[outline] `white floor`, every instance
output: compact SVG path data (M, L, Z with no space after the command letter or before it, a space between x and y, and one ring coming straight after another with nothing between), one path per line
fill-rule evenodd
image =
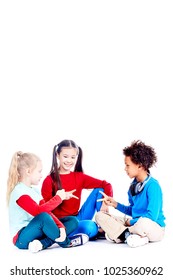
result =
M44 271L42 276L38 270L34 279L77 279L75 278L84 279L117 279L133 279L147 279L172 280L172 269L171 265L172 253L172 230L168 225L164 239L160 242L154 243L150 243L144 246L136 248L131 248L124 244L117 244L111 243L106 240L91 241L82 246L73 248L65 249L55 246L46 250L33 254L26 250L20 250L13 246L8 236L6 234L6 238L1 245L1 260L3 257L5 261L5 265L1 267L1 273L6 280L12 279L11 270L17 269L19 276L19 269L27 270L27 274L30 273L30 275L26 275L22 277L17 276L13 279L28 279L36 273L36 269L48 269L47 271L58 274L58 270L62 270L62 272L71 270L71 274L76 269L81 269L81 274L87 273L87 275L78 276L74 275L59 276L55 275L45 275ZM119 270L119 266L121 270L121 273L125 273L131 266L134 270L137 266L136 272L141 266L141 274L147 266L148 268L145 270L147 274L147 269L153 269L153 273L157 270L158 273L163 267L163 275L155 276L150 273L144 276L140 275L136 276L134 275L120 275L122 276L115 275ZM107 270L108 276L104 275ZM94 275L90 274L94 271Z
M172 280L172 265L171 267L173 246L172 239L173 234L172 211L172 196L167 193L165 198L166 200L165 207L166 225L165 238L160 242L154 243L150 243L144 246L136 248L131 248L124 244L117 244L111 243L106 240L91 241L82 246L66 249L55 246L46 250L33 254L26 250L18 250L12 243L9 234L7 209L1 205L3 216L3 225L0 232L0 255L4 265L1 265L1 273L6 280L10 280L13 278L17 280L22 279L26 280L35 274L33 279L42 280L47 279L51 280L56 279L68 279L72 280L77 278L82 280L99 279L119 279L126 280L134 278L134 280L143 279L148 280L153 279L158 280ZM120 267L121 273L125 273L128 271L128 267L136 268L135 273L141 266L141 274L147 266L146 274L149 268L153 269L153 273L158 270L163 268L163 275L152 275L151 273L142 275L116 275ZM57 276L59 270L63 271L70 269L71 273L76 269L81 269L80 273L88 273L87 275L77 276L75 275ZM47 269L47 273L51 271L57 275L45 275L45 270L41 276L39 270L35 276L36 269ZM27 275L19 277L19 270L27 270ZM10 271L17 268L18 276L13 276L12 276ZM110 274L105 276L106 271ZM94 271L94 275L90 274Z
M172 261L173 241L172 243L173 230L172 215L173 211L172 198L173 196L171 188L166 183L165 187L164 198L164 211L166 219L166 229L164 239L160 242L154 243L150 243L144 246L136 248L131 248L124 244L117 244L111 243L106 240L99 240L92 242L91 241L82 246L73 248L65 249L55 246L52 248L33 254L26 250L19 250L13 245L9 236L8 219L7 209L4 207L4 199L0 206L2 215L0 231L0 239L1 273L6 280L11 280L13 276L17 280L24 279L22 280L33 279L39 280L50 279L48 280L61 279L69 280L78 279L86 280L99 279L120 279L125 280L132 279L136 280L143 279L148 280L152 279L157 280L172 280ZM75 275L57 275L59 271L65 272L65 268L68 274L69 269L71 270L71 274L75 269L81 269L79 273L84 274L79 276ZM163 275L152 275L151 271L147 276L147 270L151 270L154 273L158 271L163 268ZM130 275L130 266L136 274L140 268L141 273L146 272L144 275ZM11 275L15 268L17 271L17 276ZM114 275L118 273L120 268L121 274L126 272L126 275ZM55 275L45 275L49 272ZM41 275L41 270L46 269ZM105 275L106 271L110 275ZM22 275L18 275L21 271ZM113 209L112 211L117 211Z

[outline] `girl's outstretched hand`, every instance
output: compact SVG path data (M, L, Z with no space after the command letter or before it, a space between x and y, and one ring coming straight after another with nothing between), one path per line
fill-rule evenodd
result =
M73 195L73 191L74 192L77 190L75 189L71 191L66 192L64 189L60 189L62 190L58 190L56 193L56 195L61 196L59 197L63 200L67 200L71 198L79 199L77 196Z
M66 193L66 198L65 199L67 200L73 198L78 199L80 199L76 196L72 194L77 190L75 188L74 190L67 192Z
M56 195L58 195L62 200L66 199L66 193L64 189L60 189L62 190L58 190L56 193Z

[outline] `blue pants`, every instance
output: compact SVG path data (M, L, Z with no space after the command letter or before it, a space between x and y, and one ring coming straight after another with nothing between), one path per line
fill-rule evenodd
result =
M90 239L91 238L94 237L98 232L98 227L96 223L92 220L94 216L95 212L100 210L102 203L103 202L97 202L97 198L98 199L102 198L102 194L98 191L105 191L101 188L97 188L92 191L79 211L78 215L76 217L78 218L79 222L77 229L69 235L71 236L78 233L84 233L88 235Z
M22 228L19 234L19 236L15 245L20 249L28 249L29 242L33 241L33 240L37 239L42 243L43 247L43 249L50 247L52 244L56 243L60 244L58 245L65 248L68 247L71 241L68 237L62 242L55 242L55 239L59 237L60 235L60 231L58 227L51 216L48 213L44 212L40 214L39 214L32 219L26 227ZM66 231L67 235L68 235L77 228L79 222L78 221L76 217L72 216L68 216L61 219L61 221L66 227Z

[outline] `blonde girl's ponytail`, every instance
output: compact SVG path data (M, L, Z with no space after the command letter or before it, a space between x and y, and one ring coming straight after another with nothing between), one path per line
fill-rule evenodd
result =
M15 186L18 182L19 181L18 166L18 160L22 155L23 153L21 151L17 151L19 152L16 152L13 156L11 160L11 164L10 164L8 176L7 183L7 193L6 195L7 199L7 203L9 202L9 198L11 193Z
M25 175L25 172L26 168L35 168L37 164L38 161L40 161L40 158L36 155L32 153L24 153L20 151L18 151L13 155L9 169L9 173L7 183L7 191L6 195L8 204L10 195L17 183L21 181Z

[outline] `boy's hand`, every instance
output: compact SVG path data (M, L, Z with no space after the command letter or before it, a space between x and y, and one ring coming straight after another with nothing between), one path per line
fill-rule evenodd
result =
M107 206L111 206L115 208L117 207L117 202L111 197L106 195L104 192L100 191L100 192L103 196L103 198L102 199L98 199L97 202L99 201L103 201Z
M104 192L100 191L99 191L103 196L103 198L99 199L97 199L97 202L102 201L106 201L108 197Z

